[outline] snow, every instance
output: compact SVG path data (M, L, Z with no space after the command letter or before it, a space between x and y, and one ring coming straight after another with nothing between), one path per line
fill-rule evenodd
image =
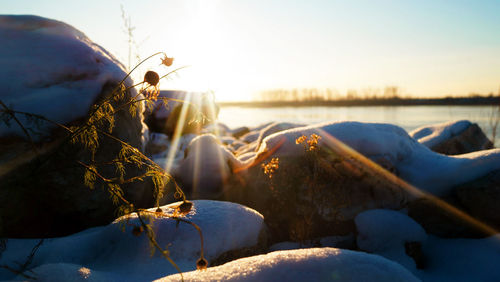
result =
M149 281L177 272L173 266L157 252L151 257L149 242L145 235L135 236L132 233L133 226L138 224L137 216L132 216L127 223L125 218L120 218L108 226L92 228L76 234L60 238L47 239L38 250L32 265L41 272L48 282L56 279L67 280L58 277L62 273L68 273L69 277L78 277L79 273L75 273L83 266L98 277L107 277L114 281ZM256 211L234 203L214 201L199 200L194 202L194 209L185 218L200 226L203 233L205 257L209 262L225 252L256 245L263 225L263 217ZM190 225L181 222L176 228L176 221L169 219L159 219L154 220L154 228L159 245L163 247L167 246L171 257L183 271L194 270L196 261L199 257L200 251L200 238L197 231ZM7 249L0 259L0 265L24 261L31 249L38 241L34 239L9 239ZM0 268L0 278L12 279L12 273ZM166 211L179 204L175 203L168 206L161 207ZM125 227L125 233L120 229Z
M404 242L424 241L427 236L424 229L415 221L406 215L398 211L381 209L368 210L358 214L355 219L355 223L358 231L358 235L357 242L360 249L371 252L382 251L394 248L404 247Z
M0 19L0 37L3 41L0 45L0 84L3 88L0 92L0 98L10 109L42 115L52 120L63 124L85 116L106 83L117 83L125 77L126 73L122 64L115 59L112 55L71 26L61 22L36 16L22 15L24 16L2 15ZM0 127L0 135L8 135L12 134L24 136L20 127L13 123L9 129L2 121ZM23 124L28 124L27 120L21 116L17 116ZM53 124L44 124L43 129L53 128ZM132 85L132 79L127 79L125 83L128 86ZM133 89L132 95L136 94Z
M402 265L423 281L500 281L500 272L497 267L500 259L500 235L482 239L445 239L430 235L426 235L422 227L404 214L397 211L383 210L370 210L359 214L355 220L359 233L357 242L360 249L383 256ZM416 269L414 260L405 254L404 242L421 241L425 264L425 269Z
M415 139L420 143L427 147L431 148L453 137L454 136L458 135L472 125L471 121L465 120L461 120L459 121L451 121L443 123L426 126L421 127L409 133L410 136Z
M499 260L500 262L500 235L482 239L444 239L429 235L428 240L423 244L422 248L427 258L426 269L417 271L415 274L424 281L449 282L492 281L500 281Z
M397 261L408 269L416 270L415 262L405 254L405 242L422 242L426 240L427 235L424 229L415 221L406 215L400 212L392 210L376 209L372 209L361 213L356 216L355 222L358 233L357 240L358 247L362 250L372 253L376 253L392 260Z
M183 274L185 281L288 281L375 281L420 281L415 276L398 264L378 256L354 251L331 248L316 248L312 249L304 249L272 252L265 255L254 256L233 261L220 266L209 268L205 271L194 271ZM172 275L156 281L180 281L180 275Z
M304 154L304 147L296 145L295 140L302 135L309 136L314 133L322 137L319 141L319 145L344 150L337 140L342 142L361 154L373 160L384 158L397 168L399 177L422 190L440 196L449 194L452 187L475 179L500 168L500 149L485 150L456 156L447 156L436 153L409 136L404 129L394 125L386 124L351 122L333 122L296 128L279 132L266 137L259 148L259 153L272 152L274 157L299 155Z

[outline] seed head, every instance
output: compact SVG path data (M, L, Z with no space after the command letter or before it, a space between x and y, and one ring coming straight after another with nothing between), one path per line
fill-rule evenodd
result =
M202 257L201 257L197 260L196 264L197 270L206 270L206 269L208 265L208 264L207 260Z
M140 236L143 231L143 230L142 226L135 226L132 230L132 234L135 236Z
M159 77L158 73L157 73L153 71L147 71L144 77L144 82L145 82L152 86L156 86L159 82Z
M177 207L177 210L179 214L184 215L190 212L192 208L193 204L193 203L189 201L185 201Z
M174 57L170 58L165 55L165 56L162 60L161 64L162 64L169 67L170 66L174 63L173 62L174 58L172 58Z

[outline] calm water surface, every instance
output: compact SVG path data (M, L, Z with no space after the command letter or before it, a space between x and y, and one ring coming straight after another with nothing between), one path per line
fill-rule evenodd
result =
M254 127L272 121L311 124L329 121L354 121L384 123L391 123L402 127L409 132L421 126L455 120L466 119L479 124L482 129L486 132L489 138L491 135L491 127L489 124L490 115L493 109L491 106L373 106L371 107L288 107L266 108L230 107L221 107L219 115L219 120L232 128L242 126Z

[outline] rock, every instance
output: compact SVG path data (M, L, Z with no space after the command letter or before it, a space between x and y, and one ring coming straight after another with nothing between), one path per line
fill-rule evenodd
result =
M454 191L459 203L463 206L465 211L475 218L495 228L500 229L500 170L489 173L489 174L474 181L472 181L456 187Z
M239 177L233 177L231 188L226 189L224 199L244 204L257 210L264 215L265 220L270 230L271 243L291 240L301 242L315 238L329 236L350 234L355 232L353 219L359 213L365 210L377 208L398 209L402 208L407 200L407 193L396 184L355 159L342 157L337 153L325 150L320 150L296 156L280 156L278 162L278 168L273 172L266 175L261 165L271 164L272 155L267 158L256 157L263 162L255 164Z
M411 132L410 135L421 143L428 147L433 151L447 155L458 155L482 150L493 149L493 143L488 138L477 124L464 120L461 121L449 122L430 126L422 127Z
M151 112L147 111L145 122L152 131L166 134L171 138L177 129L180 134L194 133L197 134L201 133L203 126L207 125L209 122L217 119L219 108L208 94L200 93L196 93L180 91L160 91L159 97L167 99L175 99L167 102L161 99L157 100Z
M425 269L427 265L427 260L422 250L422 243L417 241L411 241L409 242L405 242L405 254L413 259L415 263L416 268L419 269Z
M483 150L492 149L494 144L489 140L481 129L477 124L473 124L458 135L453 137L448 140L437 145L431 148L433 151L444 154L449 155L456 155Z
M244 135L249 133L250 132L248 127L238 127L240 128L233 129L232 132L233 137L237 139Z
M192 140L185 151L185 157L181 162L179 166L173 174L179 182L184 191L190 198L199 199L216 199L224 192L225 186L234 170L239 164L238 160L234 157L232 153L225 148L213 134L205 134L197 137Z
M137 214L133 213L116 219L109 225L93 228L64 237L46 239L38 249L35 258L25 271L43 281L81 281L82 277L75 270L86 268L91 275L85 281L90 281L94 278L99 281L153 281L170 274L178 273L177 269L157 250L152 254L152 246L146 232L137 227L142 226ZM161 207L162 213L156 212L156 208L148 209L149 215L142 213L142 219L151 226L158 245L168 250L168 255L184 273L196 269L196 262L200 257L201 244L199 231L187 222L191 222L200 228L203 236L203 255L209 264L213 264L225 254L237 254L239 250L257 250L261 244L265 244L265 226L263 216L254 210L234 203L216 201L194 200L190 212L181 216L184 221L180 222L165 215L171 215L182 202L177 202ZM38 239L9 239L7 247L0 260L0 265L7 265L17 269L17 262L24 262L32 249L39 241ZM2 280L18 280L23 278L16 279L16 274L0 267L0 276ZM50 264L59 264L61 268L49 272L40 269ZM79 265L79 268L63 271L67 264ZM93 275L99 272L108 276Z
M67 132L50 124L36 124L21 116L19 120L27 127L32 128L41 135L32 135L39 148L36 154L19 126L11 120L11 127L4 131L5 124L1 123L0 150L0 220L3 233L0 237L54 237L76 232L86 228L111 222L116 217L116 208L102 182L97 180L93 191L84 185L85 168L77 162L90 163L91 157L90 151L77 144L70 144ZM34 16L0 16L0 37L10 39L0 46L0 59L3 63L0 72L0 79L3 89L0 98L13 110L32 112L68 126L80 124L89 112L91 105L105 98L126 75L122 65L107 52L89 39L82 33L67 24ZM133 117L127 109L115 113L113 136L141 150L144 144L143 134L146 128L142 121L142 114L138 111ZM139 183L130 183L122 186L127 199L139 206L150 206L153 202L151 182L147 181ZM108 162L116 157L122 148L121 144L101 134L94 162ZM115 165L102 165L98 171L107 178L117 175ZM125 167L127 177L143 174L144 170L131 165ZM123 101L114 101L113 105L116 110ZM132 88L126 95L130 97L137 94ZM97 125L103 130L108 130L108 125ZM132 81L128 78L124 84L132 86Z
M486 235L475 227L446 208L435 201L426 198L422 198L410 202L408 206L408 215L420 224L424 228L427 233L446 238L480 238ZM458 204L454 198L450 197L445 199L447 203L463 211L463 207Z
M498 203L500 203L500 170L496 170L486 175L469 182L454 187L451 195L441 198L448 204L471 216L476 220L498 230L500 227L500 209ZM422 198L411 202L408 207L408 214L423 226L428 233L447 238L463 237L470 238L482 238L491 235L489 231L483 230L465 220L442 205L433 200L426 198Z

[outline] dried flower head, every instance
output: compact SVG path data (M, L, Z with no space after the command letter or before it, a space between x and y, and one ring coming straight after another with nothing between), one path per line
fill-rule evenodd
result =
M193 204L192 202L188 201L183 201L180 205L176 207L176 212L180 215L185 215L191 211Z
M295 142L297 144L303 144L305 150L308 151L313 151L317 149L318 149L319 138L320 140L321 138L322 137L318 135L313 133L314 134L311 134L309 138L304 135L301 136L296 139Z
M208 265L208 263L206 259L202 257L201 257L197 260L196 264L197 270L206 270L206 269Z
M172 65L173 63L174 58L172 58L174 57L170 58L165 55L165 56L162 60L161 64L162 64L168 67Z
M317 147L319 140L320 138L321 140L321 136L318 135L313 133L310 137L310 138L307 142L307 143L309 146L309 151L312 151L317 149L319 147Z
M305 135L301 135L303 136L298 137L295 141L296 144L300 144L304 142L307 138Z
M145 96L149 99L156 100L159 94L159 81L160 79L159 74L153 71L147 71L144 77L144 83L148 84L146 88L142 91Z
M143 227L141 226L135 226L132 230L132 234L135 236L139 236L141 235L143 231Z
M272 158L270 162L268 163L263 164L260 166L264 169L264 173L270 178L272 178L275 172L279 167L279 158Z
M145 82L152 86L156 86L159 82L159 78L160 80L158 73L157 73L153 71L147 71L144 77L144 82Z

